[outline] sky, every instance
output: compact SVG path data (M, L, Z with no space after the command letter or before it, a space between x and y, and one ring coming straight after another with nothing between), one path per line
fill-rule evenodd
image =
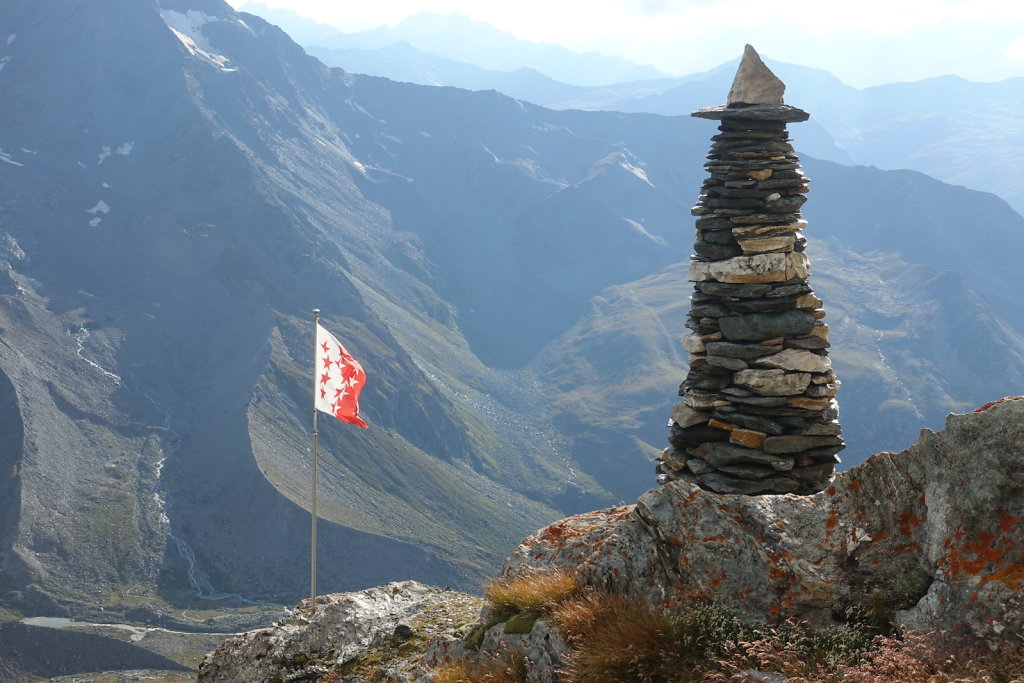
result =
M457 12L492 25L525 40L558 44L577 50L621 55L642 64L652 64L670 76L702 72L740 55L745 42L753 44L763 56L781 61L826 69L850 85L859 87L952 74L976 81L991 81L1024 75L1024 0L775 0L502 0L258 0L269 7L286 9L348 32L383 24L394 25L407 16L420 11ZM246 0L228 0L236 8Z

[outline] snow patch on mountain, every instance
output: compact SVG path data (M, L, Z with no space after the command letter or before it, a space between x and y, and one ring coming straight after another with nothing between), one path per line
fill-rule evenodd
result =
M641 168L624 159L619 162L621 167L652 187L655 187L649 179L645 171Z
M622 217L625 222L632 227L635 231L659 245L668 246L667 242L661 237L651 233L639 222L630 218Z
M110 210L110 208L103 200L99 200L95 206L90 209L87 209L86 212L95 215L99 213L107 214Z
M9 164L17 166L24 166L24 164L13 160L13 159L10 153L4 152L2 148L0 148L0 160Z
M203 12L195 10L189 10L184 13L172 10L162 9L160 13L167 26L189 51L193 55L199 57L223 71L230 72L237 71L237 68L230 66L231 62L227 57L216 52L202 31L203 26L211 22L226 21L226 19L210 16Z
M14 41L16 37L16 33L12 33L7 36L6 43L9 47Z
M125 156L130 154L134 146L134 141L122 143L116 150L108 146L103 146L100 151L98 157L98 164L102 164L106 159L114 154Z

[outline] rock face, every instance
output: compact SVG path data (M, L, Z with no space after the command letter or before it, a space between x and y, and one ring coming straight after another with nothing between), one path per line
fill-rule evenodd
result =
M899 625L914 630L965 628L979 637L1024 637L1024 396L992 403L968 415L950 415L943 432L922 431L919 443L900 453L880 453L856 468L840 473L828 489L811 496L762 496L720 495L680 480L647 492L636 504L563 519L526 539L507 561L505 573L574 567L585 582L671 609L700 599L723 603L750 621L779 620L790 616L824 625L846 607L863 605L867 595L877 590L893 602Z
M479 598L449 590L431 587L412 581L392 583L358 592L327 595L301 602L290 616L267 628L247 632L224 643L200 664L199 681L234 683L245 681L315 680L335 669L348 680L363 680L371 676L390 674L389 680L408 680L406 672L426 651L428 637L460 637L463 628L478 615L483 604Z
M811 271L801 231L808 225L799 212L808 187L788 137L785 122L807 119L807 113L782 103L783 86L748 44L726 106L700 110L693 115L722 121L705 165L710 173L696 207L696 241L687 279L695 283L687 326L692 332L682 342L690 357L690 369L680 391L684 401L675 407L670 423L670 447L661 453L657 470L660 482L686 481L720 493L772 494L818 492L827 486L842 447L835 396L840 386L827 355L828 332L822 302L806 283Z
M791 616L823 627L847 609L865 606L873 593L896 608L896 622L907 631L965 630L979 637L1013 639L1024 635L1024 396L991 403L970 414L949 416L945 430L936 433L923 429L919 443L901 453L880 453L854 469L840 473L828 490L809 496L751 496L718 494L678 481L647 492L637 503L574 516L555 523L528 537L507 560L503 576L568 568L580 582L670 610L707 600L725 605L747 622L779 622ZM530 682L556 683L567 644L553 624L541 618L522 629L491 621L492 610L473 597L405 581L357 593L319 597L313 605L303 601L293 615L272 627L230 639L202 662L199 681L315 680L329 670L354 683L367 680L431 681L433 668L451 659L492 659L512 651L525 657ZM476 627L485 629L477 651L463 646L477 613Z

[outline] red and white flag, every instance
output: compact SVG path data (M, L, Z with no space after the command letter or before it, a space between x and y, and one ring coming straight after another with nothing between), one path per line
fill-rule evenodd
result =
M342 421L352 423L364 428L369 427L358 415L358 396L363 386L366 376L361 366L335 337L317 323L316 328L317 360L317 380L315 386L315 409L332 415Z

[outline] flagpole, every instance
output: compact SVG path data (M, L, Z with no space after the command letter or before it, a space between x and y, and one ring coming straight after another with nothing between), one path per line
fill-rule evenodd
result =
M314 322L313 339L314 348L313 361L313 381L312 442L312 468L311 531L311 558L310 565L311 569L310 588L311 601L315 601L317 593L317 582L316 578L317 560L317 485L318 460L317 439L318 434L316 396L317 350L317 333L319 309L312 309Z

